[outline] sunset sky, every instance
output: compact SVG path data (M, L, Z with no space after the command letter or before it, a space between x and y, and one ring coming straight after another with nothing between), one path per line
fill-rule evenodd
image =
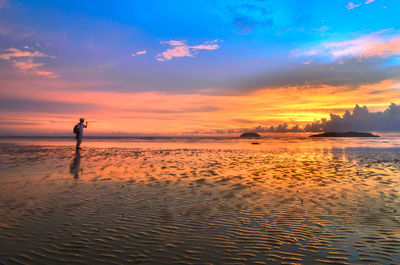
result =
M88 134L173 135L203 135L284 123L301 126L314 121L329 117L329 113L341 114L357 105L367 105L370 111L384 110L390 103L400 104L400 0L333 1L309 0L298 1L272 0L236 1L232 0L166 1L26 1L0 0L0 135L68 135L80 117L85 117L89 122Z

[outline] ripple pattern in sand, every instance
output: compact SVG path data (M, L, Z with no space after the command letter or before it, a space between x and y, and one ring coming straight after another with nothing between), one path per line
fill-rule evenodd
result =
M68 147L0 146L0 264L86 264L90 263L119 264L137 263L144 264L400 264L399 167L399 154L389 151L346 151L340 150L269 152L253 150L226 150L182 149L160 150L105 148L93 148L82 151L79 163L78 177L71 170L76 158Z

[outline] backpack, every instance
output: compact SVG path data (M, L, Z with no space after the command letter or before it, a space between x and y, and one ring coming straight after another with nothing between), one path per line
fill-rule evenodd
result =
M78 134L80 133L80 131L78 127L78 123L77 125L75 125L73 129L73 133Z

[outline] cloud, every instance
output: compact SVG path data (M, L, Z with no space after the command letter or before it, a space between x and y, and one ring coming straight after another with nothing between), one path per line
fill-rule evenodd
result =
M308 88L321 87L325 85L336 87L343 89L355 89L364 84L374 84L389 79L397 79L400 75L400 66L393 66L381 67L387 60L374 57L369 58L347 58L340 61L335 61L327 63L316 62L308 64L302 64L296 65L290 68L276 70L256 75L251 76L245 79L235 80L227 87L245 91L269 88L298 87L303 89Z
M397 92L398 90L399 89L393 88L391 89L377 90L373 90L368 93L374 95L380 94L384 94L390 92Z
M221 134L228 134L226 133L232 134L243 133L247 132L266 133L275 133L304 132L304 130L297 125L291 127L286 123L282 123L284 124L280 124L277 126L269 126L271 127L258 126L251 128L226 129L224 130L220 129L212 131L205 132L201 132L201 133L205 133L214 134L214 133Z
M219 107L208 105L202 105L202 106L186 108L178 109L154 109L144 108L138 109L140 108L130 109L125 109L125 110L137 112L150 113L164 114L185 113L198 113L213 112L218 111L221 109Z
M347 109L343 115L330 114L330 119L322 119L318 121L307 124L302 127L295 125L291 127L286 123L283 123L276 126L259 126L252 128L247 128L227 130L224 131L220 130L219 133L224 133L231 132L229 133L254 132L280 133L301 132L335 132L358 131L396 132L400 132L400 105L396 105L395 103L391 103L385 111L381 112L370 112L366 106L361 107L357 104L351 113Z
M36 70L38 71L33 72L37 75L50 78L55 78L59 76L57 75L52 72L48 71L44 71Z
M264 131L275 132L319 132L326 132L365 131L392 132L400 132L400 105L396 105L395 103L391 103L387 109L382 112L370 112L366 106L361 107L357 104L351 112L347 110L343 115L330 114L330 120L324 119L308 124L301 128L297 125L289 129L287 124L281 124L276 127L272 126L268 129L264 129Z
M29 73L40 76L51 78L57 77L57 75L52 72L39 69L45 64L41 63L34 62L34 58L48 58L55 59L55 56L48 55L38 51L22 50L15 48L4 49L5 52L0 54L0 59L12 62L13 67L23 71ZM32 49L27 46L25 46L25 49Z
M83 104L79 103L58 101L52 100L30 99L6 98L1 98L0 101L0 111L22 112L51 113L62 113L69 114L71 113L78 114L92 110L98 107L93 104Z
M131 55L133 56L142 55L147 53L147 51L146 50L143 50L135 52Z
M347 9L350 10L354 9L362 5L362 3L358 4L354 4L353 2L348 2L348 4L346 6ZM365 4L369 4L375 2L375 0L367 0L363 3Z
M400 132L400 106L392 103L384 112L370 112L366 106L361 107L356 105L351 114L350 111L346 111L342 116L334 114L330 114L330 120L323 120L306 126L305 131L314 131L319 129L319 131L370 131L393 132Z
M184 41L172 40L170 41L164 41L160 43L162 44L166 44L170 46L167 50L161 53L156 55L156 60L161 61L167 61L177 57L194 57L195 54L200 50L213 50L218 49L221 47L217 44L218 40L210 41L205 42L205 43L193 46L191 46L187 45Z
M369 57L374 56L385 57L389 57L397 55L400 55L400 36L394 36L389 38L382 37L372 34L370 35L364 36L354 40L326 44L326 48L331 51L332 55L337 58L340 57L353 56L353 57L357 56L362 57L360 56Z
M392 63L392 59L400 55L400 34L389 30L384 30L361 36L357 38L348 40L324 42L311 49L305 50L297 50L293 51L294 57L300 59L299 63L283 68L277 68L245 77L236 78L227 84L222 84L226 91L249 91L263 89L277 89L286 87L311 88L326 86L338 87L338 89L356 89L362 85L376 84L389 79L395 80L400 78L400 65Z
M337 41L325 42L309 50L299 52L295 50L296 56L327 56L335 59L339 59L345 57L370 57L374 56L383 57L390 57L400 55L400 34L386 30L372 33L353 39L341 41Z
M271 28L274 24L273 16L273 10L272 5L267 3L264 1L246 1L246 3L236 3L232 0L228 5L221 8L223 16L224 14L234 26L243 33L248 33L258 28L261 29L267 29Z
M38 125L41 123L35 122L31 122L27 121L27 122L16 121L12 121L6 120L7 121L0 120L0 127L1 125L16 126L25 126L29 125L27 126L34 125Z
M173 46L181 46L185 45L185 42L181 41L173 40L169 41L165 41L161 43L165 43L170 45Z
M0 59L7 60L19 58L25 58L30 57L28 58L43 57L49 57L54 59L56 57L48 55L47 55L38 51L30 52L32 51L22 51L16 48L8 48L3 50L7 52L5 53L0 54Z
M29 58L27 59L26 59L18 61L13 61L13 66L22 70L30 70L43 66L43 63L35 63L34 64L33 59Z
M347 9L350 10L354 9L362 5L363 4L355 4L352 2L348 2L348 4L346 6Z
M264 132L268 132L275 133L273 132L279 133L298 132L303 132L304 130L297 125L295 125L291 127L286 123L282 123L284 124L280 124L277 126L270 126L269 128L261 126L258 126L253 129L246 129L246 131Z

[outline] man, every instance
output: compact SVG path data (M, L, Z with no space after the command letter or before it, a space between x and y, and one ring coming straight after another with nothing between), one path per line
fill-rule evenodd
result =
M74 129L74 133L77 135L75 137L77 141L76 146L76 150L81 149L80 147L81 141L82 143L83 133L83 129L86 128L87 128L88 123L87 121L85 125L84 122L84 118L80 118L80 122L79 123L75 125Z

